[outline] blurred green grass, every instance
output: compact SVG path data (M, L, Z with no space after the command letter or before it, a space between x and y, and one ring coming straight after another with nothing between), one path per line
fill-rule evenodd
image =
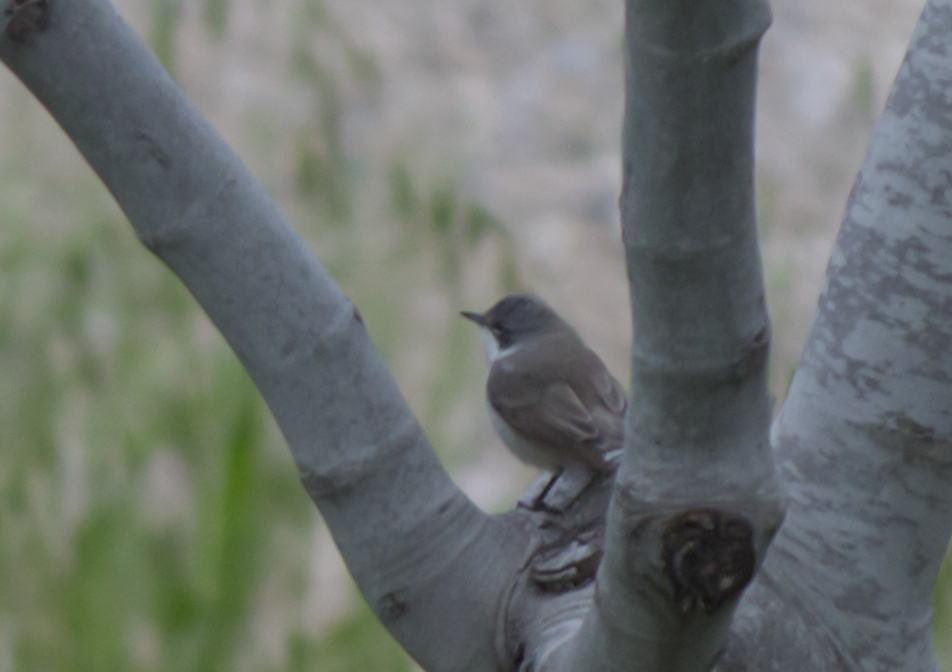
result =
M50 236L37 235L36 220L16 217L0 204L4 227L0 256L0 445L0 621L5 622L6 642L15 670L236 670L258 589L275 565L275 553L297 552L294 572L305 572L306 548L276 547L276 535L285 527L304 534L317 523L288 456L268 445L267 415L250 381L219 337L197 336L207 326L190 296L170 273L144 252L121 217L99 197L74 207L75 219ZM159 455L183 467L180 474L155 474ZM185 502L163 501L162 488L183 495ZM102 193L89 176L81 176L93 195Z

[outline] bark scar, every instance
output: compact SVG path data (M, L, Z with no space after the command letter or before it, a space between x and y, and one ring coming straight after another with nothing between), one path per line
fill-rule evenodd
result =
M592 539L584 540L576 539L565 548L559 549L555 553L543 554L533 560L530 575L537 587L544 592L559 593L577 589L589 583L595 576L603 555L602 549Z
M395 591L386 594L379 599L376 611L379 618L384 624L394 621L404 615L408 610L408 606L406 601L399 591Z
M149 155L159 166L166 170L170 168L172 163L171 158L162 148L158 141L145 132L139 131L134 134L135 140L144 144Z
M765 327L760 329L746 345L742 356L733 366L732 377L738 381L743 381L763 369L766 365L769 352L770 338L769 328Z
M702 610L710 614L726 601L741 592L753 576L756 560L753 544L753 533L751 523L742 516L727 513L714 509L697 509L678 514L669 520L662 535L662 555L664 570L674 592L674 598L683 612Z
M48 23L48 0L8 0L4 3L3 16L5 20L4 33L12 40L16 42L22 42L31 34L44 30Z

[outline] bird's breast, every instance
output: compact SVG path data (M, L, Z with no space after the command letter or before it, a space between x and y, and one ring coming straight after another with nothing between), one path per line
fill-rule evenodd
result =
M541 449L514 431L506 421L492 408L491 404L487 404L492 424L497 434L516 457L523 462L548 470L554 471L561 466L556 456L549 450Z

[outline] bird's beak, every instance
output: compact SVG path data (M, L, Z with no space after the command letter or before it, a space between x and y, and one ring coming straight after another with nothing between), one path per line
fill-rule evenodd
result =
M472 321L478 325L482 327L488 327L488 323L486 318L484 314L465 311L459 313L465 318Z

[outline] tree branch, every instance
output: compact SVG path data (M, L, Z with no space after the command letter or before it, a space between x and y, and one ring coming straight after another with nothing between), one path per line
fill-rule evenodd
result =
M724 660L723 670L938 669L932 652L931 594L952 530L952 165L952 111L948 89L952 78L952 1L931 0L920 19L849 200L810 337L774 431L781 476L790 494L790 509L756 584L743 603L737 636ZM773 649L774 642L786 642L784 650Z
M609 512L605 557L598 575L594 605L572 647L571 663L557 670L708 670L725 642L734 605L759 564L783 514L768 441L770 402L765 388L769 331L755 223L753 192L753 113L758 41L771 20L767 3L755 0L722 2L629 0L626 5L626 83L622 215L635 327L631 399L627 421L626 451Z
M360 314L341 293L240 162L105 0L6 0L0 57L50 111L115 197L143 242L178 275L226 338L266 400L292 451L305 487L321 511L353 575L374 611L406 649L428 670L497 670L496 635L492 626L525 549L526 533L509 518L489 518L459 491L441 467L367 336Z

